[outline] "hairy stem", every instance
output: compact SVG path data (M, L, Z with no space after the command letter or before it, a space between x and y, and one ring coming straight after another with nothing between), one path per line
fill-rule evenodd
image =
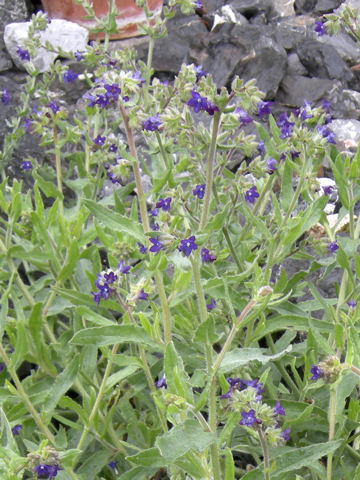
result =
M336 399L336 389L331 387L330 392L330 399L328 419L329 419L329 441L333 441L335 434L335 421ZM327 475L326 479L331 480L332 478L333 453L329 453L327 460Z

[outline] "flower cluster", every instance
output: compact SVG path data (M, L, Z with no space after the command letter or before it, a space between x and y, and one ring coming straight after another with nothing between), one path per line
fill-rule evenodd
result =
M117 281L120 274L128 274L130 270L131 266L126 266L121 259L115 272L110 269L106 271L98 273L95 283L97 290L96 292L91 292L93 299L98 305L102 297L104 300L107 300L112 292L110 285L112 285Z
M189 101L187 103L188 106L192 107L195 113L199 113L201 111L205 111L210 115L214 115L215 111L219 110L217 106L206 98L202 96L195 90L195 89L191 91L191 97Z

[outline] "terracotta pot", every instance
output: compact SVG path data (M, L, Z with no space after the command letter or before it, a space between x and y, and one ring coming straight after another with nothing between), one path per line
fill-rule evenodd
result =
M110 36L114 39L126 38L139 35L137 26L145 22L146 18L142 8L137 7L134 0L115 0L118 12L117 21L118 33ZM95 26L93 21L84 19L86 12L80 5L76 5L74 0L42 0L43 6L50 18L64 19L75 22L89 29ZM108 13L108 0L92 0L94 11L97 17L102 18ZM150 10L160 13L163 2L163 0L147 0L147 4ZM99 34L90 34L90 39L100 39L105 36L101 33Z

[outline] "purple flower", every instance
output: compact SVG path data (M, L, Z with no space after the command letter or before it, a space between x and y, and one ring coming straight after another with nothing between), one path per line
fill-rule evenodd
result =
M34 468L34 472L37 474L38 478L46 478L50 479L57 476L57 471L61 470L57 464L54 465L40 464Z
M210 253L208 249L204 248L202 248L201 251L201 259L203 263L211 263L215 261L216 260L216 256Z
M209 303L206 304L206 307L208 311L212 311L216 306L216 303L214 299L211 299Z
M262 101L258 103L258 116L262 119L264 115L268 115L271 113L270 106L273 105L274 102L270 102Z
M155 231L159 231L159 224L155 223L154 223L150 225L152 230Z
M27 171L31 170L32 166L31 162L29 161L24 161L26 160L22 161L21 166L22 169Z
M243 380L238 377L234 378L229 377L226 379L229 384L229 390L224 394L220 396L220 399L224 399L231 398L231 395L234 390L238 390L241 391L247 388L246 384L243 381Z
M89 102L88 106L99 105L101 109L103 109L110 104L110 100L111 98L108 94L104 93L106 94L97 94L94 102Z
M85 99L88 100L88 107L94 107L96 104L96 97L92 94L88 92L83 95L84 100Z
M108 465L111 469L113 469L116 474L117 472L117 467L116 469L118 461L116 460L109 462Z
M138 299L141 300L147 300L148 298L148 293L145 292L144 289L141 289L137 296Z
M320 21L315 21L315 25L314 30L318 35L319 37L324 35L325 33L326 35L326 27L324 23Z
M196 195L199 199L203 199L203 198L205 194L205 184L200 184L202 185L197 185L193 190L192 192L195 197Z
M257 402L261 401L262 397L262 393L264 392L263 388L263 384L257 379L253 379L255 380L244 380L243 382L246 386L248 388L250 387L255 389L256 393L256 397L255 398L256 402Z
M283 407L281 406L280 401L277 401L275 406L274 409L274 413L277 415L285 415L285 411Z
M147 253L147 249L142 243L138 242L137 243L137 244L139 248L139 253L143 254Z
M155 207L154 209L149 210L149 212L148 212L151 217L155 217L158 216L158 211Z
M311 103L306 100L304 100L303 105L300 110L300 116L303 121L305 120L313 117L313 115L311 112Z
M253 121L253 118L249 115L247 111L239 107L237 107L235 111L235 113L239 115L239 121L241 126L243 127Z
M145 79L141 76L141 72L139 71L137 71L133 73L132 78L138 81L140 86L141 86L145 83Z
M96 145L101 146L105 144L106 138L104 135L103 138L100 134L94 139L93 140L93 141Z
M159 241L158 237L154 238L152 236L149 240L152 244L152 245L149 250L151 251L149 252L158 253L163 248L163 244Z
M143 121L142 126L143 124L143 129L149 131L157 131L161 125L161 122L157 113L155 116L150 117L147 119Z
M207 108L208 103L206 98L201 96L196 90L192 90L191 93L191 98L187 103L188 106L192 107L195 113L199 113L201 109L202 110L206 110Z
M51 109L54 114L56 114L60 109L59 105L54 101L50 101L47 105L47 107Z
M31 129L32 121L27 117L25 117L24 120L24 128L26 133L29 133Z
M255 185L245 192L245 200L250 203L252 204L256 201L254 200L259 197L259 194Z
M5 105L7 105L10 101L11 98L9 93L7 89L4 89L2 93L1 100L1 102Z
M318 125L317 128L318 133L322 135L322 137L326 139L328 143L336 144L335 138L335 134L328 129L326 125L321 125L323 126Z
M323 99L322 103L322 107L323 109L326 113L330 113L331 108L331 104L330 103L327 99Z
M201 1L202 0L195 0L195 8L196 10L200 10L203 9L203 5Z
M212 116L216 111L219 111L218 107L212 102L207 100L207 104L205 110L208 114Z
M1 362L0 365L0 374L5 368L5 364Z
M323 372L322 371L318 365L312 365L312 366L310 369L310 373L312 373L312 377L310 379L314 381L319 380L317 379L321 378Z
M330 242L328 245L328 250L329 248L330 253L335 253L336 251L339 247L335 241L334 242Z
M22 425L18 424L13 427L12 428L11 430L13 435L18 435L19 433L22 429Z
M350 308L355 308L357 304L353 299L350 299L347 303Z
M158 208L160 208L164 211L169 211L170 209L171 199L172 201L171 197L166 197L168 198L160 198L156 204L157 209Z
M166 379L164 374L161 378L156 381L155 382L154 384L157 389L164 388L166 389L167 387Z
M117 266L119 273L124 274L128 274L130 270L131 267L125 265L123 260L120 260Z
M69 68L66 72L63 73L63 79L65 83L73 83L78 77L78 73Z
M242 418L238 424L250 427L254 424L260 424L261 422L261 420L257 419L255 416L255 411L252 409L247 412L244 411L242 412L241 413Z
M23 48L19 46L16 50L17 55L19 56L22 61L30 61L30 57L29 52L27 49L23 49Z
M79 62L83 59L83 55L80 51L76 51L74 54L76 60Z
M196 74L197 82L201 77L205 77L207 74L207 73L203 68L201 65L197 65L199 66L194 66L194 69ZM197 7L200 8L202 7Z
M281 131L280 139L284 139L290 137L292 133L294 125L294 123L289 121L287 112L281 113L278 119L277 122L276 122Z
M116 153L117 151L117 146L115 144L111 144L109 147L108 151L112 153Z
M330 195L332 194L334 190L334 186L330 185L327 185L322 187L324 195Z
M262 141L258 143L258 150L261 155L264 155L265 153L265 143L266 142Z
M274 173L277 168L276 165L277 162L276 161L274 158L271 157L267 159L266 163L267 167L267 171L270 175Z
M287 428L286 430L285 428L281 434L281 436L284 441L289 441L290 439L290 430L291 432L290 428Z
M111 284L115 282L117 279L118 278L116 274L112 271L108 272L110 273L105 273L104 276L104 280L107 284Z
M106 91L106 96L110 99L116 101L117 101L118 97L121 92L121 90L118 85L117 83L110 84L106 84L105 82L104 87Z
M189 256L193 250L195 250L198 248L195 242L195 236L191 236L188 238L186 238L180 241L180 243L178 247L178 250L182 252L187 256Z

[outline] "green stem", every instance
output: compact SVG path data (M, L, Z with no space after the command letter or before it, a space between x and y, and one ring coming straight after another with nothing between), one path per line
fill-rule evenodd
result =
M62 216L63 214L63 198L62 179L61 162L61 158L60 145L59 147L57 128L55 124L53 127L54 146L55 148L56 174L57 178L57 187L60 193L61 193L61 197L59 200L60 208L60 212Z
M274 363L276 367L279 371L284 379L285 379L287 383L297 395L300 395L300 392L296 384L288 373L285 368L281 363L280 361L274 361ZM275 354L276 352L275 346L272 338L271 334L267 334L266 336L266 340L272 354Z
M155 131L155 134L158 142L161 155L160 157L162 161L162 166L165 172L168 168L168 160L167 155L162 142L160 134L158 131Z
M255 428L258 434L260 442L262 448L264 463L264 480L270 480L270 470L269 453L267 444L265 439L260 425L256 425Z
M146 204L146 198L144 194L141 178L139 163L134 139L132 131L129 124L129 119L124 106L120 103L120 111L123 119L131 155L135 160L133 164L133 170L136 184L137 194L139 205L140 215L144 232L145 233L151 232L150 228ZM166 345L171 341L171 321L170 310L161 273L155 269L154 276L160 299L160 303L162 308L164 335L164 341Z
M329 421L329 442L333 440L335 435L335 422L336 400L336 389L331 387L330 392L329 416L328 414ZM333 455L332 453L328 455L327 464L327 475L326 479L331 480L332 478L332 471Z
M0 342L0 354L15 385L20 396L22 397L23 401L38 427L53 446L56 446L55 438L48 428L43 422L40 416L34 407L30 399L25 391L19 378L14 368L12 367L11 362L5 351L3 347Z
M229 249L238 268L241 273L243 270L240 260L235 249L228 231L227 227L223 227L222 230L223 233Z
M219 354L212 368L212 374L215 376L225 355L229 349L236 333L240 324L251 310L256 302L253 298L248 303L244 308L234 324L224 344L222 349Z
M204 229L207 223L210 206L211 197L213 180L213 175L216 152L216 145L219 127L221 115L219 111L214 113L211 141L208 154L206 169L206 183L205 192L202 211L199 228L200 231Z
M217 421L216 388L216 376L213 376L211 380L210 390L209 395L209 425L212 432L216 435L217 427ZM212 467L213 480L221 480L221 475L219 453L217 441L211 445L210 450L211 457Z

